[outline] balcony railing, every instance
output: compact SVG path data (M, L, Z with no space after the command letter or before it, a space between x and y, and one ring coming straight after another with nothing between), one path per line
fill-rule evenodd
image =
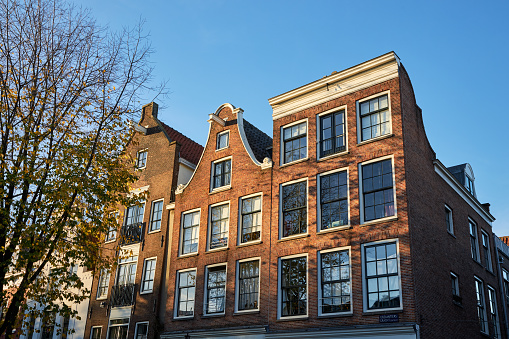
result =
M143 237L143 232L144 224L146 223L140 222L136 223L122 226L120 233L120 245L122 246L131 244L141 242Z
M128 284L124 285L116 285L112 287L111 299L110 303L111 307L115 307L130 306L134 304L134 299L136 287L136 284Z

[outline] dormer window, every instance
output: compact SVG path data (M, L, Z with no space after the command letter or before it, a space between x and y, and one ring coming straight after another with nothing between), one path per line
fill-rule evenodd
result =
M146 167L147 155L148 151L146 150L142 150L144 151L139 151L137 154L136 166L138 169L142 169Z
M467 175L465 175L465 187L475 198L475 194L474 181Z
M229 131L224 131L226 132L218 133L217 136L217 141L216 150L218 150L226 148L229 146Z

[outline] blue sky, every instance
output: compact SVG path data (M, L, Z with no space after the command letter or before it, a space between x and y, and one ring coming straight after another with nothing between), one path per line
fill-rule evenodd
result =
M146 20L145 31L150 34L154 53L151 59L155 67L155 81L168 80L169 97L158 98L160 119L203 145L206 140L208 129L207 116L226 101L244 109L244 117L268 134L272 136L272 111L267 99L390 51L395 51L409 73L423 117L427 135L439 159L447 166L468 162L473 166L478 200L491 203L491 212L497 219L493 225L498 236L509 235L509 158L508 141L509 113L507 108L509 69L507 63L509 51L509 1L307 1L159 0L75 0L76 4L89 8L100 25L108 25L115 30L125 26L134 26L141 18ZM144 104L153 99L153 94L147 94Z

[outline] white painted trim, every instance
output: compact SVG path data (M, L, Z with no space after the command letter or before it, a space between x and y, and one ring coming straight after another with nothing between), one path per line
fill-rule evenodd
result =
M145 294L153 293L154 286L152 289L145 291L143 291L143 285L145 281L145 277L147 261L154 260L155 260L154 275L152 282L153 280L153 287L155 284L156 273L157 261L157 256L152 256L154 257L149 257L144 259L142 272L140 284L140 295Z
M455 277L453 278L457 279L455 281L455 287L457 292L456 296L461 296L460 290L459 287L459 276L453 272L451 271L450 270L450 275ZM454 297L454 294L453 295Z
M230 242L230 231L231 209L231 205L229 200L225 201L219 202L208 206L208 212L207 235L207 246L206 250L207 252L211 251L215 251L229 248ZM224 246L217 248L211 249L210 247L212 231L212 216L211 212L213 207L225 206L223 205L228 205L228 238L226 246Z
M226 309L227 286L228 284L228 267L227 262L218 263L212 264L205 266L204 292L203 295L203 316L221 316L225 315ZM224 298L224 308L223 312L211 313L207 313L208 297L208 292L207 294L208 289L209 269L217 267L223 267L224 265L225 271L225 275Z
M231 187L233 178L233 156L230 155L216 160L211 161L210 176L210 188L209 192L214 192L223 190ZM228 160L230 160L230 183L227 185L220 186L215 188L213 187L214 183L215 165L216 163L220 163Z
M101 325L99 326L91 326L90 334L89 338L92 339L93 329L95 328L99 328L101 329L100 332L99 338L102 338L102 328L103 326Z
M377 158L362 162L358 164L359 197L360 213L360 224L363 225L369 225L369 224L397 219L398 214L397 205L397 201L395 171L395 166L394 155L392 154L387 156ZM364 199L363 187L362 166L372 163L379 162L383 161L391 158L393 185L394 213L394 215L378 219L374 219L369 221L364 220Z
M339 315L348 315L353 314L353 310L354 302L353 304L352 285L352 269L351 250L351 246L345 246L324 250L318 251L317 256L317 263L318 287L317 285L318 295L317 305L318 311L318 316L323 317ZM320 299L324 298L323 297L322 292L322 266L321 264L322 254L334 252L346 251L344 250L348 251L349 261L349 271L350 293L350 311L344 312L326 313L322 313Z
M246 151L255 165L259 166L263 165L256 158L248 141L245 133L244 126L243 112L241 109L237 114L237 125L241 139L243 145Z
M482 279L475 275L474 276L474 280L480 283L480 290L482 293L481 300L482 298L483 305L484 317L486 324L486 332L481 329L481 333L483 333L489 335L489 321L487 317L486 295L485 291L484 282ZM478 306L477 303L477 290L476 292L476 310ZM475 286L475 289L477 289L477 286Z
M151 230L152 224L153 212L154 204L158 202L162 202L162 209L161 213L165 212L164 211L164 198L159 198L161 199L153 200L151 203L151 207L149 217L150 217L147 231L148 234L153 233L159 232L161 229L162 225L163 213L161 216L161 224L159 229L155 230Z
M220 126L224 127L225 125L225 121L219 118L218 115L214 114L209 114L209 119L207 120L211 125L213 121L214 122L218 123Z
M183 228L184 230L184 219L185 215L190 214L197 212L199 212L199 218L198 216L199 221L198 228L198 233L199 233L201 221L201 208L194 208L196 209L189 210L181 213L180 231L179 242L179 247L178 256L180 257L196 253L198 253L199 249L199 236L198 238L198 242L197 251L195 252L183 253L184 233Z
M388 311L399 311L403 310L403 303L402 286L401 271L400 258L399 239L397 238L395 239L387 239L361 244L361 265L362 277L363 311L365 313L376 313ZM380 308L369 310L368 307L368 297L367 278L366 267L365 248L374 245L379 245L385 243L389 244L391 243L395 243L396 247L398 270L399 292L400 303L400 307L388 308Z
M293 237L301 237L309 234L309 181L307 177L287 182L279 184L279 211L278 215L279 219L279 229L278 240L285 239L290 239ZM283 195L282 193L283 187L294 184L299 183L304 181L306 182L306 219L307 217L306 226L306 233L293 234L292 236L283 237Z
M224 150L228 148L229 148L230 142L230 129L223 131L216 134L216 149L214 150L219 151ZM228 142L226 146L221 148L217 148L219 147L219 142L220 136L225 135L223 134L227 134L228 136Z
M251 194L245 196L239 197L238 210L238 217L237 240L237 246L242 245L247 245L253 243L258 243L261 241L263 232L263 192L259 192ZM255 197L260 197L260 201L261 206L260 213L260 223L261 221L260 230L260 238L257 240L245 242L244 243L241 241L242 237L242 229L243 225L242 214L242 203L244 199L254 198Z
M173 319L189 319L194 318L196 312L196 308L194 307L193 315L191 316L178 316L179 299L180 295L179 285L180 279L180 274L185 272L194 271L195 273L195 282L194 289L195 293L194 298L194 306L196 306L196 291L197 273L197 269L195 266L194 268L190 268L178 270L177 271L175 275L176 279L175 280L175 291L174 302L173 315Z
M450 216L449 218L451 225L451 230L446 229L450 234L454 235L454 228L453 215L453 211L451 207L449 205L445 204L444 203L445 208L447 211L446 213Z
M148 324L149 326L149 321L141 321L143 322L139 322L135 323L135 333L134 338L137 338L138 334L138 325L141 324L147 324L147 337L149 337L148 334L149 328Z
M348 114L347 105L342 105L342 106L325 111L316 115L316 155L317 161L324 160L330 157L333 157L340 154L346 153L349 151L348 134L348 118L347 120ZM322 133L320 121L320 118L324 117L324 116L336 113L344 110L344 132L345 150L340 152L327 155L328 156L321 157L320 148L320 143L322 140ZM331 127L334 129L334 126Z
M308 159L309 155L309 121L308 117L303 119L299 120L285 125L280 127L280 166L286 165L285 166L302 161ZM290 127L306 122L306 155L304 158L300 158L296 160L286 163L284 161L284 130Z
M485 253L484 239L486 239L487 243L487 248L488 258L486 258L486 254L485 256L485 260L489 267L484 266L489 272L493 273L493 259L492 255L491 250L490 238L487 232L482 229L482 226L481 228L481 246L483 249L483 253L484 255Z
M469 204L472 209L480 216L491 226L493 221L495 221L495 219L490 213L485 210L482 206L468 191L464 186L459 183L456 179L438 159L435 159L433 162L435 171L462 199Z
M196 169L197 165L196 165L185 159L181 157L179 157L179 163L183 164L184 165L189 167L194 170Z
M316 199L317 213L317 233L325 232L329 232L335 230L343 229L351 227L350 212L350 196L349 191L350 187L349 172L349 168L347 167L340 168L321 173L317 174L317 195ZM347 183L346 187L347 191L348 215L348 224L335 227L328 229L322 230L321 227L321 177L340 172L343 172L346 171L347 179Z
M309 287L308 289L309 281L309 262L308 253L301 253L297 254L280 257L278 259L278 290L277 297L278 295L277 304L277 318L278 320L282 319L287 320L295 320L308 318L309 314ZM305 256L306 260L306 315L288 316L282 316L282 281L281 277L282 271L282 260L292 259L296 258L300 258Z
M361 99L356 101L356 110L357 132L357 144L365 143L370 141L374 141L378 139L381 139L393 134L392 122L391 96L390 90L385 91L381 92L375 94ZM388 99L389 123L390 129L388 133L375 137L366 140L362 140L362 124L361 119L360 104L367 101L383 96L383 95L387 95Z
M480 240L478 228L479 228L477 222L476 222L470 217L468 217L469 225L469 241L472 236L471 231L471 224L475 225L474 226L475 234L476 254L477 254L476 258L472 258L472 259L480 264L481 264L481 258L480 253L479 240Z
M148 161L148 148L147 148L137 151L136 156L136 169L139 170L145 169ZM139 154L144 152L146 153L145 164L143 167L137 167L138 164Z
M252 257L250 258L242 259L236 261L235 287L235 294L234 313L239 314L248 313L258 311L260 310L260 293L261 295L260 286L260 282L262 274L261 273L261 257ZM248 262L252 261L258 261L258 268L259 272L258 281L258 299L257 303L258 307L255 309L243 310L239 310L238 306L239 298L239 288L240 290L239 281L239 274L240 270L239 268L241 263Z

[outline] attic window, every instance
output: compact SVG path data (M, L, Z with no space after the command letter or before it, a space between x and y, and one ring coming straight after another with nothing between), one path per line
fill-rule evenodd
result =
M136 167L139 169L145 168L146 167L147 155L148 151L146 150L142 150L144 151L139 151L137 154Z
M465 175L465 186L468 191L474 196L475 196L475 194L474 181L467 175Z
M218 133L217 136L217 141L216 150L218 150L226 148L229 146L229 131L225 131L227 132Z

